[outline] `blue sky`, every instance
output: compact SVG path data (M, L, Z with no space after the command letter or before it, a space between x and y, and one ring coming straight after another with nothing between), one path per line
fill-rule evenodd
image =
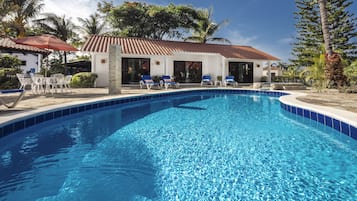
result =
M138 0L136 1L152 4L168 5L169 3L180 4L188 4L198 8L208 8L213 7L213 20L218 23L226 19L230 22L223 28L214 36L219 37L224 37L230 40L234 45L249 45L273 55L287 62L291 52L291 45L296 34L295 27L295 22L293 13L296 9L294 0ZM91 14L95 12L98 0L79 0L75 1L71 0L44 0L45 6L43 12L51 12L72 17L74 20L78 17L86 18ZM354 0L351 10L357 15L357 2ZM121 4L124 0L115 0L113 4L117 5Z

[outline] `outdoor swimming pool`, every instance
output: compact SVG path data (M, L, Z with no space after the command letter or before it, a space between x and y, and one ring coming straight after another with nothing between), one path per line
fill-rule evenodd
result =
M357 196L357 141L315 121L291 114L281 108L277 97L257 94L226 94L201 91L201 92L182 94L121 104L65 116L33 126L0 139L0 200L156 200L230 200L307 200L355 200Z

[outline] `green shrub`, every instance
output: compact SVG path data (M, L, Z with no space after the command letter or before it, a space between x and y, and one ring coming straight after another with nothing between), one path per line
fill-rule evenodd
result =
M22 73L22 70L18 68L0 68L0 89L11 89L18 88L20 85L19 81L16 76L17 73Z
M0 68L20 68L21 64L21 61L16 57L8 55L3 55L5 56L0 56Z
M71 82L71 87L76 88L89 88L94 87L94 84L97 77L98 77L97 74L88 72L80 72L82 73L78 73L74 75L73 76Z
M156 76L152 76L152 79L153 81L158 83L159 81L160 83L161 76L155 75Z
M261 82L267 82L268 78L267 76L262 76L261 78Z

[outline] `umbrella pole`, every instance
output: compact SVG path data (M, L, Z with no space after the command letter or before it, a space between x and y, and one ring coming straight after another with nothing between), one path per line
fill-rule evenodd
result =
M64 71L66 75L66 72L65 72L67 68L67 53L68 52L64 51Z

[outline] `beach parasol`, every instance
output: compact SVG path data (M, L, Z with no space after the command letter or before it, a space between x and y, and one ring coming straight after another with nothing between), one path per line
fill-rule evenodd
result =
M44 35L36 36L32 36L20 38L15 40L16 43L26 45L33 46L39 48L47 49L67 52L65 51L77 51L79 50L62 40L52 35L46 34L42 34ZM66 53L65 54L65 67L67 62L66 59ZM47 69L45 69L45 76L47 76Z
M64 41L52 35L44 34L43 35L37 36L33 36L20 38L15 40L15 42L19 44L28 45L40 48L47 49L62 51L78 51L77 49Z

